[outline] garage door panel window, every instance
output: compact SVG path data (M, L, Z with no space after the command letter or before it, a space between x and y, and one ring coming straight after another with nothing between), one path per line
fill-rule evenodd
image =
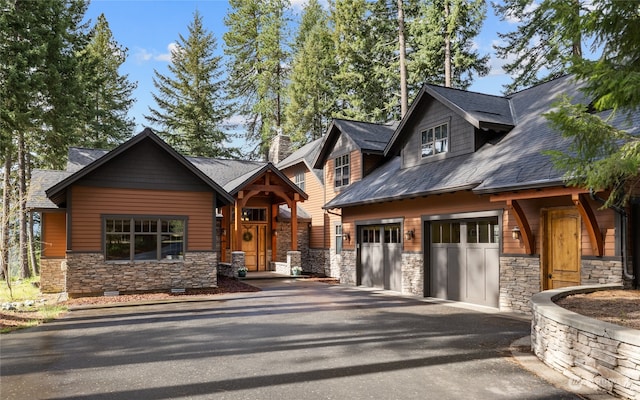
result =
M487 220L471 221L467 222L467 243L499 243L499 226L497 222L497 218L493 218L495 219Z
M460 243L460 223L456 222L433 222L431 231L432 239L432 243Z
M384 227L384 243L401 243L400 226L401 225L390 225Z
M367 227L362 229L362 242L365 243L381 243L380 227Z

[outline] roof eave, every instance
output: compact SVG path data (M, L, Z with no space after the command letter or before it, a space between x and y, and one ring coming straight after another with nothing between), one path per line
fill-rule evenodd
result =
M505 192L519 190L538 189L542 189L550 187L559 186L566 186L566 182L562 179L549 179L545 180L531 181L530 182L499 186L480 189L474 189L473 192L477 194L492 194Z
M476 182L478 183L473 183L435 190L431 190L403 195L391 196L382 198L370 199L345 204L329 205L331 202L326 204L321 208L326 209L344 208L358 206L375 204L385 202L404 200L420 197L450 193L466 190L472 190L482 182Z

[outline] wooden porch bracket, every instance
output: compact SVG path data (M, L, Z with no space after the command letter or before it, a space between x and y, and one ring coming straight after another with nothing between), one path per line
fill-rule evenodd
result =
M517 200L507 199L506 202L507 206L514 216L516 220L517 224L520 229L520 233L524 244L526 253L530 255L534 253L534 241L532 232L525 214L523 210Z
M603 256L604 246L602 233L599 228L597 220L593 211L585 195L583 194L572 194L572 201L576 206L582 218L585 223L585 227L589 235L593 251L599 257Z

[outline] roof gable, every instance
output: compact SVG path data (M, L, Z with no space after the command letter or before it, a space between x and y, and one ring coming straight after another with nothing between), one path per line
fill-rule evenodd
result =
M385 156L396 154L406 136L411 134L410 130L404 129L411 121L417 118L421 118L419 111L425 101L434 100L441 103L478 129L489 130L508 131L516 125L509 98L496 96L433 85L425 84L417 95L410 108L398 125L384 150Z
M323 138L320 138L308 143L301 147L279 163L276 165L281 170L291 167L298 164L304 164L309 171L311 171L321 184L324 184L324 176L322 168L315 168L313 167L315 159L321 148Z
M363 153L375 153L382 154L389 140L393 135L395 124L379 124L341 119L334 119L328 129L324 137L319 151L313 163L313 168L321 169L333 150L341 134L351 143Z
M296 185L276 167L271 162L267 162L263 167L253 171L251 171L229 182L225 185L225 189L229 191L230 194L234 196L239 192L243 190L260 178L269 173L274 174L280 182L280 185L288 188L288 192L296 193L306 200L308 196L305 192Z
M136 166L128 175L126 185L145 188L151 182L144 183L145 167L145 159L153 158L161 163L155 163L154 167L167 168L179 168L181 176L187 180L186 185L195 186L199 185L213 190L218 194L217 198L223 204L233 203L233 199L224 189L163 141L148 127L140 133L111 151L100 156L100 151L92 151L84 155L85 159L79 161L71 158L71 169L76 168L93 156L99 157L78 169L69 176L46 190L46 194L54 203L59 205L66 201L66 189L72 185L81 182L91 185L97 185L102 179L107 186L117 184L109 181L110 177L116 176L123 173L117 171L119 163ZM143 155L138 162L136 154ZM162 174L162 171L154 171L158 173Z

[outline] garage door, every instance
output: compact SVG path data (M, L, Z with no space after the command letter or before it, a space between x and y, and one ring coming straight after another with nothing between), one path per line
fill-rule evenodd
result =
M361 226L359 235L360 245L361 284L365 286L397 291L401 291L401 234L400 224L387 224L383 225Z
M499 284L499 248L500 230L497 217L479 219L448 221L430 221L425 228L430 230L430 296L438 298L466 302L493 307L498 307Z

